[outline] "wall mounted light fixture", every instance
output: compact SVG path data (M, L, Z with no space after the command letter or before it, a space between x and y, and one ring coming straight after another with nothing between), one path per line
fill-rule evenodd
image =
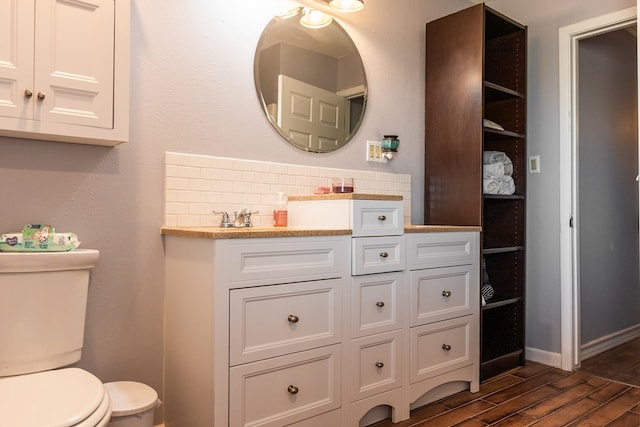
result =
M297 14L302 8L302 16L300 19L300 24L306 28L315 29L325 28L330 25L333 19L330 15L320 10L309 7L305 7L301 8L297 8L287 12L282 13L278 15L281 19L287 19ZM362 10L364 7L364 0L316 0L321 3L328 4L334 10L340 12L354 12Z
M341 12L354 12L362 10L364 7L364 0L331 0L329 4L332 7Z
M319 10L305 7L303 10L303 14L300 20L300 24L306 28L315 29L323 28L328 26L332 23L333 18Z

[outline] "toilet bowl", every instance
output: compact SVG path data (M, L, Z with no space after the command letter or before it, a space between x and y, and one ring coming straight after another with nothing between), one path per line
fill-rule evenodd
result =
M109 423L111 415L111 399L104 386L98 378L88 372L78 368L65 368L56 370L0 378L0 426L41 427L103 427Z

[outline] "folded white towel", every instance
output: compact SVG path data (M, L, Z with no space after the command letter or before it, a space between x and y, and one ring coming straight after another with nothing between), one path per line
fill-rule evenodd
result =
M506 175L500 178L483 178L483 193L488 194L511 195L515 193L515 185L512 177Z
M502 162L504 165L504 174L510 176L513 174L513 164L511 160L504 152L498 151L483 151L483 164L487 165L488 164L492 164L498 162Z
M499 179L505 176L504 167L504 163L500 162L494 162L496 163L487 164L483 165L483 178L495 178Z
M483 181L483 193L488 194L498 194L499 186L499 180L494 178L484 178Z
M502 126L495 122L485 118L484 120L483 118L483 123L484 127L490 128L498 130L504 130L504 128Z

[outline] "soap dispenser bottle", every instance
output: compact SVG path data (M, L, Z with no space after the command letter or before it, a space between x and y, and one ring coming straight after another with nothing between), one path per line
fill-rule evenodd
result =
M274 211L273 210L274 224L275 227L286 227L288 223L288 213L287 209L288 199L287 195L283 192L278 192Z

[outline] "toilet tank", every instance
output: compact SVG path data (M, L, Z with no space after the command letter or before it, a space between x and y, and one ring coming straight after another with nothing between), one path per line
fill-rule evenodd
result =
M77 249L69 252L46 252L12 253L0 252L0 377L47 370L69 365L80 360L83 341L87 298L90 270L97 262L100 251L89 249Z

